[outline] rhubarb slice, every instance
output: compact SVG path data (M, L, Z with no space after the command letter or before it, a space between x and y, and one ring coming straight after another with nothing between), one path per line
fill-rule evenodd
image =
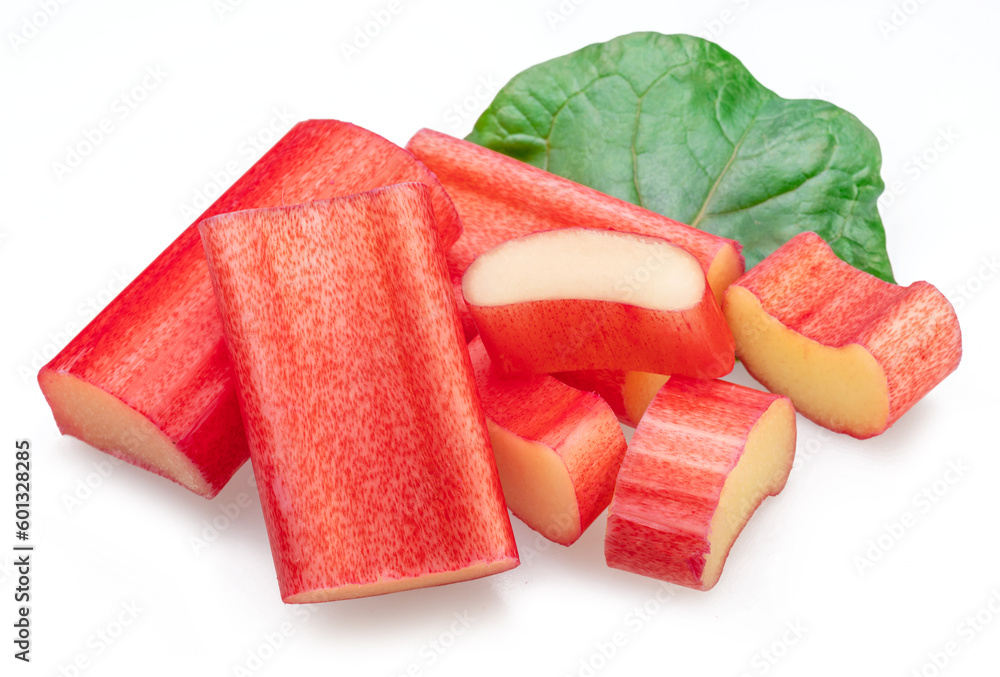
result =
M674 375L654 398L634 434L619 473L609 514L605 544L606 560L609 566L700 590L708 590L716 584L733 543L763 499L782 491L792 465L796 440L795 411L789 399L721 381L701 381Z
M568 546L578 539L610 502L618 469L626 449L626 441L612 409L594 393L577 390L547 375L508 376L493 368L481 338L476 338L469 345L478 391L482 400L505 499L510 510L530 527L555 542Z
M726 292L725 312L736 339L736 351L750 374L770 390L789 396L800 413L829 429L861 438L879 435L958 366L962 352L961 330L953 306L935 287L923 281L904 287L884 282L841 261L818 235L808 232L797 235L750 271Z
M636 426L653 398L659 390L669 379L668 375L634 371L596 370L561 372L553 374L558 379L575 388L596 393L609 404L621 422L632 427Z
M39 372L39 383L61 432L78 438L106 452L175 481L204 497L213 497L245 461L248 453L235 395L233 375L196 225L189 227L47 365ZM346 122L315 120L298 124L198 219L241 209L277 206L348 194L403 181L418 181L430 186L436 223L444 247L452 244L462 229L457 214L436 178L408 152L371 132Z
M710 379L730 372L734 363L733 339L697 260L689 252L658 237L584 228L569 228L535 233L505 242L477 258L463 276L463 294L492 361L504 372L546 373L593 369L640 371L668 374L679 373Z
M427 186L410 183L297 206L229 213L202 221L201 230L227 342L237 374L237 390L282 596L285 603L306 603L367 596L470 579L516 567L517 552L443 256L434 229L434 216Z

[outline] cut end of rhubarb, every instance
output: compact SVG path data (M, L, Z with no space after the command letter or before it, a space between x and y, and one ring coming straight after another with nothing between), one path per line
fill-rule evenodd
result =
M796 438L795 409L786 397L775 401L764 413L749 433L743 453L724 484L716 510L711 522L708 538L710 546L701 578L702 590L710 589L719 581L726 558L736 539L756 509L767 496L777 495L784 487L793 462Z
M850 344L838 347L828 346L808 338L784 325L765 311L757 298L745 288L733 285L728 292L725 307L726 315L734 332L737 354L769 390L788 395L802 414L827 428L864 438L878 434L887 428L889 413L889 393L886 375L874 357L859 344Z
M744 258L738 250L736 245L727 242L720 248L706 271L707 281L713 292L717 302L721 307L726 289L741 276L744 274L745 266Z
M716 378L731 371L734 361L733 338L697 259L687 251L659 237L588 228L570 227L526 235L503 243L479 256L468 268L463 277L463 296L492 360L503 373L550 373L591 370L636 371L664 374L678 373L700 378Z
M579 390L596 393L611 407L620 422L632 427L636 426L655 395L668 380L670 376L646 372L606 370L585 370L587 371L561 372L552 375L563 382Z
M692 307L702 299L706 282L698 261L688 252L659 238L601 230L574 228L541 232L508 241L479 256L469 268L463 280L463 293L467 302L479 306L497 306L530 301L581 299L624 303L659 310L677 310Z
M582 534L582 529L576 492L565 462L553 449L543 444L524 439L488 420L488 426L506 502L511 511L527 524L553 541L565 545L573 543Z
M364 584L345 585L334 588L321 589L302 592L287 596L282 600L287 604L307 604L360 598L381 595L415 589L439 586L480 578L510 570L518 566L519 561L516 557L496 561L477 563L459 570L432 573L416 577L385 580Z
M626 372L624 378L623 394L624 410L625 416L623 422L633 427L637 426L643 415L657 393L669 379L669 375L656 374L647 372Z
M132 464L165 477L206 498L214 497L222 487L212 487L193 463L161 430L142 414L107 392L71 375L44 369L39 373L39 384L61 432L86 442L94 447Z

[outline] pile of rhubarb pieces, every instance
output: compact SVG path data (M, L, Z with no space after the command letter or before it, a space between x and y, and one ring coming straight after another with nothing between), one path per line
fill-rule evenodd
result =
M797 412L829 429L862 438L880 434L958 366L962 351L956 313L942 294L924 281L901 288L841 262L818 235L802 232L745 274L740 243L704 232L468 142L423 129L403 148L363 128L339 121L313 120L296 125L39 372L39 382L61 431L211 499L248 458L252 460L282 597L288 604L345 599L454 582L506 571L520 563L507 509L533 529L568 547L607 509L607 565L705 591L716 584L734 540L764 497L781 492L793 463ZM737 356L767 392L725 382ZM628 446L619 422L637 428Z

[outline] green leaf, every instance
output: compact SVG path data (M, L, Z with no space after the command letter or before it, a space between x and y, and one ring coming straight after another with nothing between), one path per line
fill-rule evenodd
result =
M807 229L819 233L842 259L886 281L894 282L885 244L885 234L875 202L885 186L880 176L881 154L877 139L856 117L827 101L783 99L760 84L739 60L715 44L692 36L635 32L535 66L512 78L477 122L469 140L686 223L741 242L750 268L794 235Z

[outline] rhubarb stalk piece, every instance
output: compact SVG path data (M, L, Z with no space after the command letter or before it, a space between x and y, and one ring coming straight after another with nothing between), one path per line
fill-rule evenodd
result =
M38 374L39 383L61 432L78 438L106 452L168 478L207 498L214 496L245 461L248 453L235 395L233 375L196 225L189 227L52 360ZM277 206L350 194L393 183L412 181L428 184L442 246L448 247L462 231L456 210L433 174L409 153L378 135L351 124L327 119L298 123L198 219L237 210Z
M286 603L306 603L367 596L470 579L504 571L518 565L518 556L443 256L434 229L435 220L427 186L410 183L304 205L224 214L201 222L201 229L226 338L235 368L239 399L282 597Z
M578 390L548 375L508 376L493 368L481 339L477 337L468 346L506 501L510 510L530 527L555 542L568 546L578 539L610 502L618 469L626 449L626 441L612 409L597 394Z
M796 440L795 411L789 399L721 381L701 381L674 375L654 398L635 431L618 476L607 524L605 555L609 566L700 590L708 590L716 584L733 543L764 498L782 491L792 465Z
M807 232L795 236L734 284L727 292L723 308L736 340L736 351L749 373L771 391L789 396L800 413L829 429L863 439L883 432L958 366L962 353L961 333L955 310L943 294L925 281L904 287L885 282L840 260L818 234Z
M455 299L460 311L467 339L471 339L477 331L461 291L461 277L475 258L505 241L533 232L578 226L608 229L662 237L688 250L698 259L719 305L726 288L745 271L740 243L689 226L481 146L430 129L422 129L409 141L407 148L434 172L450 195L463 221L463 234L447 254L450 272L455 283ZM632 403L627 413L623 406L615 411L623 421L634 426L656 389L646 376L628 376L626 400ZM592 381L593 375L579 378Z
M463 276L463 294L491 359L505 373L544 373L596 369L684 374L712 379L730 372L734 363L733 339L697 259L685 250L661 238L605 230L566 228L529 234L503 243L478 257Z

